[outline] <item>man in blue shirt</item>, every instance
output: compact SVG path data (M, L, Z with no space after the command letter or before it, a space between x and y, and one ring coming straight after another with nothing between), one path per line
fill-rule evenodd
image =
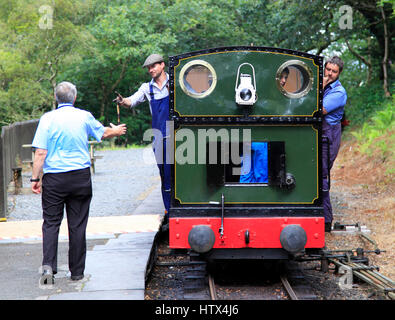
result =
M120 105L130 109L138 105L143 102L148 100L152 117L152 127L160 136L155 135L153 143L153 147L161 179L162 197L165 209L165 224L168 219L168 215L171 199L171 168L167 154L166 141L167 137L166 126L169 119L169 92L168 88L169 76L165 71L165 63L163 57L158 54L152 54L146 58L142 68L146 68L152 78L150 82L143 83L138 90L133 95L124 98L119 94L115 100Z
M323 144L323 153L322 157L323 161L323 200L325 223L325 231L330 233L333 218L329 192L330 188L330 182L329 178L331 169L339 151L341 140L341 120L344 113L344 109L347 99L347 94L344 88L339 81L339 76L343 69L344 62L338 57L334 56L325 63L323 85L324 90L323 105L323 112L324 116L323 125L323 136L325 140Z
M92 137L99 141L104 138L108 138L122 135L126 133L126 126L122 124L117 126L105 127L94 118L90 112L74 107L77 94L76 86L69 82L61 82L55 89L55 96L58 106L56 110L46 113L41 118L32 145L36 149L32 173L31 188L34 193L39 194L42 186L43 227L43 267L42 284L54 284L53 276L57 271L57 253L59 228L63 217L64 206L66 206L67 219L69 232L69 267L72 280L81 280L84 276L86 249L86 239L85 235L89 212L89 208L92 195L92 189L90 171L90 157L88 147L88 138ZM42 170L44 174L41 183L40 174Z

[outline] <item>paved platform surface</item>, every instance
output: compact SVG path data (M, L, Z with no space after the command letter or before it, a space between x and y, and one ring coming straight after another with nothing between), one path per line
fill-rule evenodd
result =
M164 212L159 185L151 191L137 208L130 215L124 216L98 217L90 217L87 229L87 238L88 248L86 261L85 278L79 281L70 281L67 263L68 238L66 218L62 222L59 239L58 264L58 272L55 276L55 284L51 286L43 286L39 284L39 275L38 270L42 256L41 220L0 222L0 273L3 279L0 283L0 300L13 299L68 300L143 300L145 287L145 273L154 238L159 230Z
M133 215L125 216L93 217L89 217L87 228L87 239L104 238L113 238L118 234L122 234L134 232L152 232L157 231L157 226L161 219L159 214L152 214L133 213ZM28 221L11 221L0 224L0 243L13 243L37 240L42 240L42 220L32 220ZM67 218L64 218L60 228L59 237L60 240L68 240Z
M130 233L121 235L116 239L110 239L105 245L96 245L92 250L87 252L85 275L89 277L87 281L79 292L63 293L53 295L48 297L49 300L133 300L144 300L146 267L150 256L152 245L157 232L144 232L142 233Z

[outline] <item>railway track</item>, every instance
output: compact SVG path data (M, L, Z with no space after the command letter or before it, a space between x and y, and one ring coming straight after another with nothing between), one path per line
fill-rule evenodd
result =
M312 299L317 299L317 297L316 296L312 294L308 296L304 295L296 294L295 290L294 289L291 285L286 276L281 276L280 280L289 297L290 300L312 300L311 296L315 298ZM209 285L210 299L214 301L218 299L214 279L212 275L209 275L208 282Z
M317 300L318 298L313 292L312 288L309 286L305 280L305 278L302 274L300 269L295 269L294 269L292 273L280 275L280 279L281 283L287 294L288 300ZM218 300L218 297L215 284L214 277L212 274L208 274L208 282L210 298L212 300ZM272 290L269 287L268 291ZM297 274L294 272L297 270ZM290 284L293 283L293 285Z
M353 275L363 281L369 284L378 291L385 295L388 299L395 300L395 283L393 280L386 277L382 274L378 272L379 268L376 266L369 266L361 263L341 261L334 259L330 259L330 262L334 263L339 269L339 273L341 272L343 275L341 281L341 285L348 286L353 283Z
M222 270L221 263L214 267L200 259L199 255L192 253L187 250L173 250L168 248L168 244L162 240L158 245L158 252L153 255L153 266L146 269L152 269L154 281L147 280L146 298L157 300L285 300L289 299L293 300L342 299L342 291L339 287L341 278L346 278L335 268L330 270L336 273L319 271L319 264L308 262L299 263L295 262L287 263L282 269L279 265L266 269L260 260L250 264L246 262L227 262ZM353 264L347 266L356 276L365 280L370 279L372 283L381 280L379 289L385 293L387 297L393 299L394 295L394 282L384 278L377 271L367 266ZM349 288L345 294L345 300L355 295L357 300L363 299L370 300L373 295L366 292L366 287L356 286ZM301 270L299 266L308 267L306 263L314 264L313 268ZM335 263L334 259L329 259L329 263ZM346 263L339 264L339 267Z
M225 270L215 270L204 261L200 259L199 255L190 252L177 250L167 250L158 253L155 268L160 270L156 273L166 279L161 282L169 282L164 286L174 287L174 295L167 298L178 300L221 300L226 299L263 300L278 299L282 300L291 299L315 299L317 298L304 282L304 277L297 272L301 272L296 268L287 268L286 273L270 276L270 269L263 274L258 272L258 270L252 270L249 273L241 271L234 270L225 266ZM241 263L238 267L249 269L248 263ZM216 278L219 284L214 283Z
M288 295L291 300L316 300L319 298L313 292L313 290L306 278L302 270L298 264L292 262L288 262L286 266L287 269L284 274L281 275L280 278L282 284L286 290Z

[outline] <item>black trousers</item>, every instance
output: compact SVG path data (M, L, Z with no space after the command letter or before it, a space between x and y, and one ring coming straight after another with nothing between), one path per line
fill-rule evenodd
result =
M43 265L47 265L51 266L54 272L57 272L57 262L58 238L59 230L64 213L64 208L66 208L69 236L69 269L72 276L82 275L85 269L86 249L86 229L89 213L89 208L92 196L92 188L90 168L62 173L48 173L43 176L42 194L43 222L42 228L43 236Z

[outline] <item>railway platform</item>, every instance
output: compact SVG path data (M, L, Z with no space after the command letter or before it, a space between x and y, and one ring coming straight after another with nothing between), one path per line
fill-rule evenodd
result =
M39 282L40 275L37 271L38 265L42 256L41 220L21 221L12 221L0 224L0 252L2 256L0 260L0 272L5 280L0 287L0 299L77 300L144 300L146 268L150 257L154 239L160 228L164 214L164 209L161 197L160 186L154 188L141 204L128 216L89 217L87 229L87 241L88 247L86 259L85 278L79 281L71 281L67 265L68 236L66 218L62 222L59 236L58 265L58 272L55 276L55 284L51 286L41 286ZM6 291L14 290L19 292L14 294Z

